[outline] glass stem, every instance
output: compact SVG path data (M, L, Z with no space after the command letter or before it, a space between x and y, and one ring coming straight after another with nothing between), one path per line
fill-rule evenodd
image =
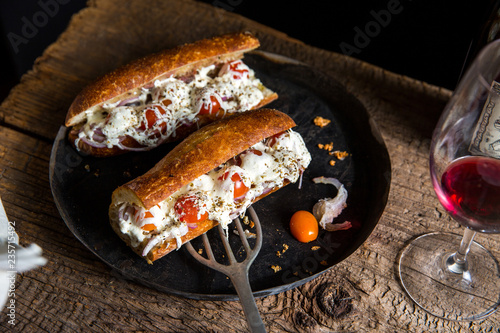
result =
M470 249L473 240L476 234L476 232L468 228L465 228L464 234L458 251L453 254L446 259L446 264L449 270L454 273L462 274L468 270L467 265L467 255Z

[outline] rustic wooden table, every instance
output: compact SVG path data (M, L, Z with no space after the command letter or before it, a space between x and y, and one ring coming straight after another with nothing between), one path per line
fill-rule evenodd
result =
M341 55L308 46L281 33L244 18L208 5L191 1L142 1L94 0L73 18L67 30L44 53L0 106L0 194L10 219L14 221L23 246L34 242L42 247L48 262L45 266L18 276L16 287L16 326L9 325L6 309L0 316L1 331L26 332L120 332L137 331L154 332L203 331L238 332L246 330L247 326L239 301L200 301L165 294L121 278L77 240L63 222L54 203L49 184L49 159L53 142L71 101L83 86L96 77L136 57L179 44L233 31L250 30L261 39L261 49L296 59L326 72L341 83L363 103L379 127L388 149L392 165L392 180L388 203L377 226L369 238L354 254L319 277L298 288L275 295L257 299L257 304L269 332L347 332L380 331L384 332L421 331L464 332L500 332L500 314L494 314L485 320L471 323L459 323L440 320L425 313L405 295L397 278L396 266L399 253L406 243L416 236L429 231L446 231L461 233L462 229L445 214L434 194L428 173L428 153L432 129L451 92ZM500 239L495 235L480 235L476 238L500 258ZM342 290L349 295L349 306L333 300L333 290Z

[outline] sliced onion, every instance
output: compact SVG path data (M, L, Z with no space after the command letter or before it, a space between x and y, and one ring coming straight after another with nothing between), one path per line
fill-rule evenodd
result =
M298 189L301 189L303 180L303 172L302 170L300 171L299 180Z
M108 146L104 143L99 143L92 141L91 141L86 137L84 136L80 138L81 141L92 147L97 148L105 148Z
M351 222L349 221L345 221L345 222L332 224L328 224L325 226L325 230L329 231L333 231L346 230L351 228L352 226Z
M103 129L99 127L94 130L92 136L92 140L98 143L102 143L105 141L106 137L103 133L102 130Z
M316 183L330 184L333 185L337 188L338 192L334 198L330 198L320 199L313 207L313 214L319 222L319 224L322 228L327 230L334 227L327 226L332 223L335 218L339 216L343 209L347 206L346 202L348 194L343 185L335 178L317 177L312 180Z
M263 191L261 195L263 195L267 194L273 190L273 187L266 187Z
M198 224L196 223L187 223L187 226L191 229L196 229L198 226Z
M119 221L122 220L124 220L124 215L125 207L127 206L125 203L121 205L118 211L118 217Z
M118 216L119 220L127 221L128 220L130 216L134 215L135 208L125 203L121 205L118 211Z
M146 256L152 249L152 248L160 242L160 238L158 237L154 237L152 238L151 238L143 250L142 255L142 256Z
M132 151L146 151L151 149L155 147L134 147L136 148L124 146L120 141L116 146L121 149L123 150Z
M139 97L137 96L135 96L130 98L122 100L117 106L117 107L124 106L129 106L129 105L139 101Z

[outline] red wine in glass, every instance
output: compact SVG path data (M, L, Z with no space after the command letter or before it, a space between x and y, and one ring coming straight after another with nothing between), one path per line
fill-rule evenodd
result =
M493 254L474 239L477 233L500 233L500 79L500 40L496 40L485 47L471 64L448 102L433 132L430 149L430 167L432 183L438 198L445 210L453 219L465 227L462 235L442 230L422 234L407 243L400 255L398 268L400 281L407 294L416 304L429 313L439 318L456 321L470 321L483 319L500 309L500 264ZM442 227L456 229L456 224Z
M456 160L449 165L441 176L441 188L436 188L440 202L443 206L453 218L463 225L477 231L484 232L500 232L500 160L488 157L478 156L467 156Z

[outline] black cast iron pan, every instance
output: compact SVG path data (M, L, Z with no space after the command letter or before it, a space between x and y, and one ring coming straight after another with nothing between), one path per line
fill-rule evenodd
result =
M262 224L263 246L250 271L249 278L255 297L279 293L306 283L352 254L368 237L376 225L385 207L389 191L391 173L389 156L381 136L363 105L339 83L323 73L292 60L261 52L246 55L245 60L265 85L279 94L279 99L268 106L289 114L298 125L295 129L302 135L313 158L309 169L305 172L301 189L293 183L252 205ZM62 126L53 147L50 163L50 179L53 196L63 219L72 233L96 255L124 277L163 292L198 299L234 300L238 297L226 276L200 264L190 256L185 247L172 253L150 265L130 250L113 232L108 221L108 211L112 190L147 171L176 144L168 144L148 152L130 153L115 157L102 159L80 156L67 141L67 129ZM316 241L305 244L294 239L289 231L288 225L291 215L298 210L310 210L319 199L337 195L334 186L313 183L311 179L318 176L334 177L340 180L348 191L348 206L335 221L340 222L350 220L354 226L348 230L331 232L321 231ZM334 150L347 151L350 156L332 166L328 162L336 159L316 145L333 142ZM328 126L321 128L312 123L316 115L332 120ZM218 235L208 232L213 244L217 244Z

